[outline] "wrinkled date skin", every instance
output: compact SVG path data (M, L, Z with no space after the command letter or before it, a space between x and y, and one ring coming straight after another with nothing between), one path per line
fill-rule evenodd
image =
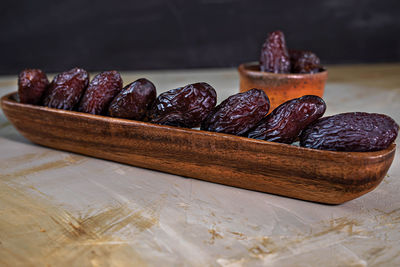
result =
M398 124L391 118L382 114L357 112L351 113L343 113L323 118L308 126L302 133L300 137L300 144L302 147L336 151L351 151L356 152L375 151L385 149L396 139L399 128Z
M297 139L301 131L307 126L322 116L326 109L326 104L320 97L312 95L307 95L302 97L287 101L276 108L266 117L262 119L256 127L248 132L247 137L256 139L260 139L268 141L291 144Z
M289 52L291 64L292 70L291 68L292 73L316 73L320 71L321 71L322 67L320 63L320 59L313 53L309 51L294 50L290 50Z
M109 105L114 98L122 89L123 82L120 74L116 71L104 71L95 76L89 85L79 105L78 111L98 115L103 115L107 113Z
M239 93L231 96L218 105L202 124L201 126L201 130L226 133L236 135L242 135L252 128L268 113L270 105L269 99L263 90L256 89L252 89L243 93Z
M265 72L280 73L290 73L291 70L290 59L283 32L279 31L271 32L263 45L261 50L260 65L260 70Z
M18 93L21 103L30 104L36 105L41 103L42 97L47 89L49 84L49 81L45 73L39 69L25 69L19 74L18 81Z
M121 92L117 95L111 103L109 108L109 112L110 116L115 117L131 119L136 120L143 120L145 117L149 108L150 108L157 96L156 89L153 83L146 79L142 78L137 80L134 82L129 84L123 88Z
M43 104L48 107L67 110L71 110L78 104L81 97L88 85L89 81L89 74L85 70L78 68L74 68L68 71L63 72L55 76L49 86L44 99Z
M200 124L215 107L217 99L217 95L215 89L207 83L202 82L198 83L190 84L184 87L171 90L164 93L160 94L154 103L149 114L150 120L151 122L159 124L191 128L199 126Z

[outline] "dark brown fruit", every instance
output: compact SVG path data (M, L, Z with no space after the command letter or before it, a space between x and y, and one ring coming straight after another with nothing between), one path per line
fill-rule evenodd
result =
M123 84L122 79L120 75L117 71L104 71L95 76L89 85L79 105L78 111L98 115L102 115L106 114L109 106L111 102L115 97L122 89Z
M123 88L121 92L117 95L111 103L109 108L109 112L110 116L115 117L131 119L136 120L143 120L145 117L148 110L156 99L156 89L153 83L146 79L142 78L137 80L134 82L129 84Z
M293 73L315 73L319 72L322 68L321 64L320 63L320 59L313 53L309 51L294 50L290 50L289 52L292 70Z
M186 86L168 91L159 95L153 105L149 115L151 122L159 124L176 126L190 128L197 127L203 121L216 105L217 97L216 93L213 87L206 83L202 82L200 83L190 84Z
M18 81L18 93L21 103L32 104L39 104L41 101L44 94L47 89L49 82L47 77L45 73L39 69L25 69L19 74Z
M201 130L220 132L237 135L242 135L255 126L269 111L270 103L268 98L264 91L257 89L252 89L246 92L236 94L229 97L225 100L212 111L207 118L201 125Z
M262 119L255 128L249 131L247 135L249 138L260 139L268 141L291 144L297 139L300 133L305 127L319 118L323 115L326 109L326 104L320 97L312 95L307 95L302 97L287 101L276 108L266 117Z
M398 133L399 127L393 119L383 114L356 112L352 113L343 113L323 118L308 126L302 133L300 137L300 144L304 147L326 150L341 151L352 151L357 152L382 150L388 147L396 138Z
M89 74L85 70L78 68L74 68L70 70L56 75L50 84L44 98L43 104L48 107L67 110L71 110L78 104L81 97L88 85L89 81Z
M290 73L291 70L290 61L288 50L286 46L285 38L283 32L279 31L271 32L263 45L261 50L260 65L260 70L262 71L276 73Z

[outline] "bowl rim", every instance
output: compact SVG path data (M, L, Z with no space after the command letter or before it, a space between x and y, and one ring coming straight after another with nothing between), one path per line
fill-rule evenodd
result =
M256 61L251 61L253 62L246 62L239 65L238 70L240 74L250 76L261 77L265 77L286 78L309 78L317 76L326 76L328 72L327 68L322 68L322 70L316 73L275 73L259 71L248 69L251 67L253 67L260 64Z

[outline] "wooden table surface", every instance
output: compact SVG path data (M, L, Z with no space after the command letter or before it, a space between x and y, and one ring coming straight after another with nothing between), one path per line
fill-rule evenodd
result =
M324 205L235 188L172 175L40 147L24 139L0 112L0 266L400 266L400 168L398 152L388 174L378 188L362 197L338 206ZM350 111L360 111L385 113L400 123L400 64L330 66L328 82L324 97L328 106L326 115ZM235 69L140 72L121 73L125 84L143 76L153 81L160 92L198 81L208 82L216 88L219 102L238 91L238 75ZM16 76L0 78L0 96L16 90Z

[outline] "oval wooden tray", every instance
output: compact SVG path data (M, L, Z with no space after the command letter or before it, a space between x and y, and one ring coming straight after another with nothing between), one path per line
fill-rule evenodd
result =
M18 103L15 99L16 92L2 97L1 106L6 116L22 135L34 143L53 148L169 173L237 187L322 203L339 204L358 197L374 189L384 178L393 160L396 146L392 144L388 149L375 152L336 152L317 150L218 133L158 125L149 123L101 116Z

